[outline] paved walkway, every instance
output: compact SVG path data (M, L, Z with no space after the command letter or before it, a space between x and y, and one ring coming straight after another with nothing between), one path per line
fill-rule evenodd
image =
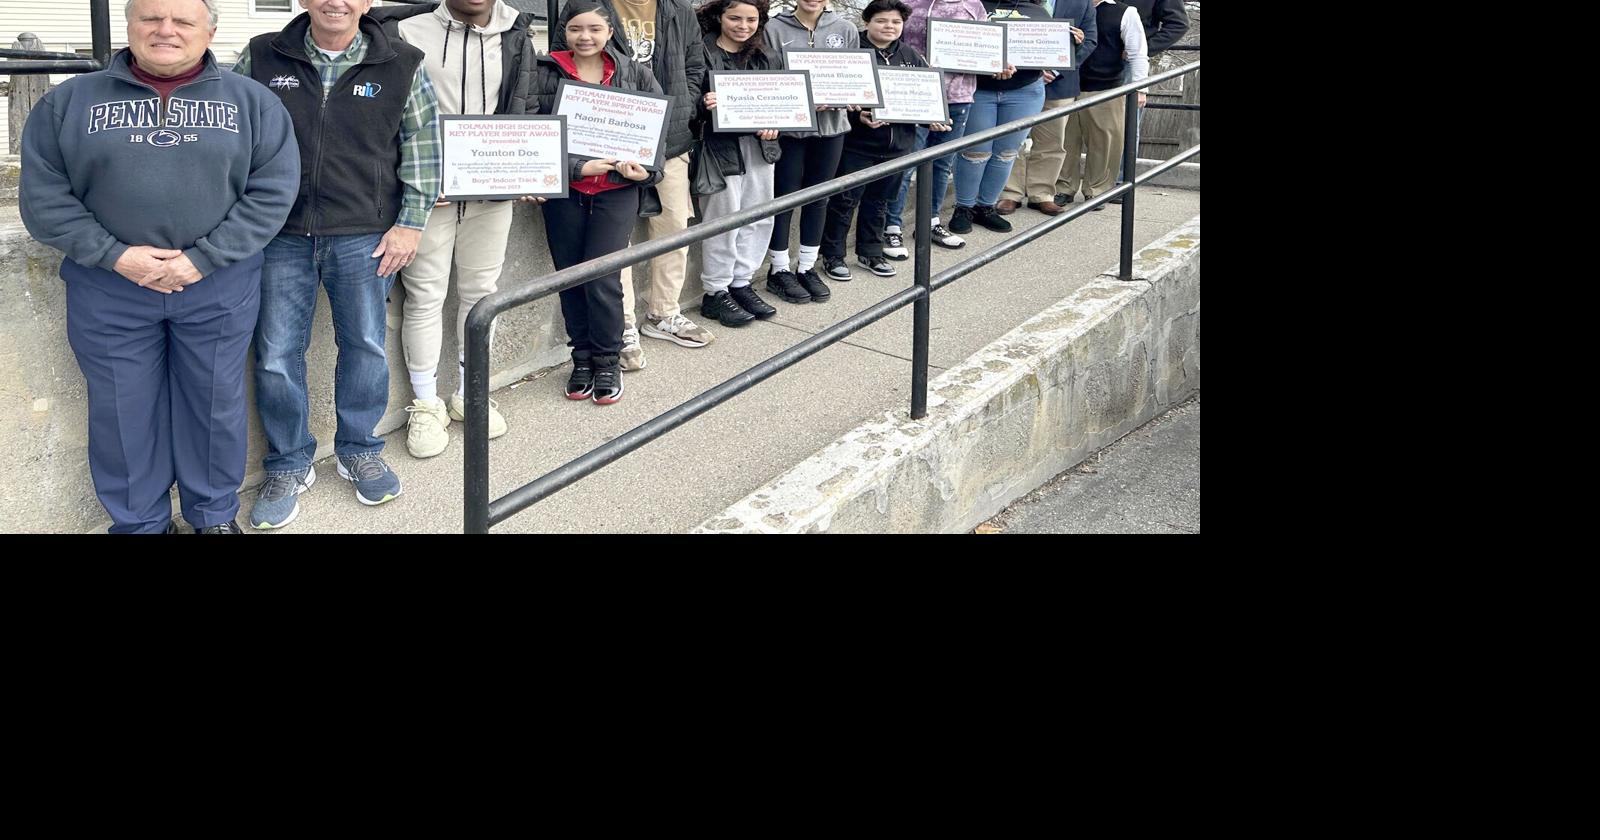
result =
M708 518L881 410L909 406L911 310L904 309L495 527L496 532L682 533ZM625 400L609 407L563 399L566 366L540 373L492 394L511 427L507 435L490 443L491 493L497 498L881 299L911 281L911 262L895 262L901 276L884 280L858 268L854 282L829 282L834 297L825 304L789 305L764 295L781 310L775 318L736 330L708 324L718 339L705 349L691 350L645 337L648 368L625 376ZM936 293L932 299L931 362L935 376L1091 280L1116 262L1121 208L1092 213ZM405 483L403 497L375 509L360 505L329 459L318 462L319 482L303 496L300 518L281 532L457 532L461 531L462 425L451 424L452 444L440 456L418 461L405 452L404 427L386 437L388 461ZM1135 229L1136 246L1145 246L1200 212L1200 193L1154 186L1140 191ZM934 250L935 273L998 242L1005 236L978 228L961 251ZM1022 209L1008 218L1021 230L1046 219L1034 210ZM245 493L241 525L255 497Z

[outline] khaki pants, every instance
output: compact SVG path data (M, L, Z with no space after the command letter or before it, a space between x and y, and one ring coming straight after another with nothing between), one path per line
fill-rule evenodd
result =
M1032 147L1029 153L1018 158L1011 171L1001 197L1021 203L1039 203L1054 200L1055 186L1066 158L1064 136L1070 116L1039 124L1031 130ZM1044 111L1062 107L1074 101L1077 97L1044 101Z
M413 262L400 273L405 293L403 306L402 343L408 370L411 374L436 375L441 355L443 305L450 285L451 267L455 267L457 295L456 330L458 360L464 352L464 322L472 306L496 289L504 261L513 212L513 201L468 201L459 225L457 221L457 203L432 209Z
M664 166L664 178L656 186L662 205L662 213L645 219L649 239L663 238L686 229L691 212L688 171L688 153L667 159ZM685 280L688 249L684 248L658 256L651 261L650 282L645 296L646 314L654 319L679 314L679 300ZM630 266L623 268L621 274L625 328L636 328L635 297Z
M1056 191L1072 195L1081 186L1085 199L1104 193L1114 185L1124 141L1125 103L1121 97L1076 113L1067 128L1065 137L1066 158ZM1079 152L1087 150L1087 159L1080 167Z

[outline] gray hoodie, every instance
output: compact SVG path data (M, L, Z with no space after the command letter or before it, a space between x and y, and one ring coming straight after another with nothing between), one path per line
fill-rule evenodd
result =
M430 13L418 15L401 21L398 28L402 39L426 53L425 66L439 103L440 112L447 114L494 114L499 99L502 74L502 50L500 42L502 34L512 29L520 12L503 2L495 2L489 23L481 28L455 20L442 2Z
M783 67L787 67L786 49L800 48L856 49L860 47L859 34L854 24L847 19L831 10L825 10L819 18L814 32L802 24L793 13L781 14L770 18L765 29L765 38L772 53L779 58ZM847 133L850 129L847 109L837 109L817 113L818 132L784 131L784 136L799 138L820 136L829 137Z

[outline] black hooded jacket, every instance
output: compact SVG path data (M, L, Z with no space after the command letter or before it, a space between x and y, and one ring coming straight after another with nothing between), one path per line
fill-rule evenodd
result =
M860 121L860 112L851 111L849 115L851 130L845 136L844 145L846 149L874 158L885 160L909 153L915 145L917 125L896 123L872 129ZM865 47L872 48L878 65L892 67L928 67L927 62L916 49L897 39L887 47L880 49L871 43L866 32L862 31L859 37Z

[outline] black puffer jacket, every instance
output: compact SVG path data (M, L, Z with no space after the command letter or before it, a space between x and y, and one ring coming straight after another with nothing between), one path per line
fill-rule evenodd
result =
M756 132L714 132L711 112L704 108L703 96L697 104L697 132L704 141L700 147L705 155L715 162L723 176L745 174L745 166L740 150L739 138ZM709 87L709 72L728 70L772 70L776 62L766 51L758 46L751 54L744 65L740 66L729 60L727 53L716 44L716 35L708 34L703 38L704 60ZM768 163L777 162L781 153L780 144L775 140L760 140L763 156ZM706 159L691 162L692 168L708 164Z
M529 89L528 114L554 114L556 110L556 98L560 81L571 78L550 55L538 55ZM612 45L608 43L606 50L617 66L611 84L620 90L657 94L661 93L654 78L635 62L615 53ZM660 212L660 203L653 186L661 181L663 175L660 170L652 170L646 180L637 182L628 180L614 170L606 174L610 182L648 187L644 215L653 215ZM569 181L582 180L581 170L587 159L569 155ZM655 213L649 212L653 204Z
M689 151L695 141L689 126L704 91L703 51L695 46L700 43L700 27L693 9L683 0L657 0L655 51L649 64L661 92L673 97L673 109L666 136L666 157L675 157ZM610 45L631 64L632 52L621 27L613 25L613 34ZM551 52L567 49L564 26L551 26L550 47ZM612 22L618 20L612 0L598 0L611 15Z

